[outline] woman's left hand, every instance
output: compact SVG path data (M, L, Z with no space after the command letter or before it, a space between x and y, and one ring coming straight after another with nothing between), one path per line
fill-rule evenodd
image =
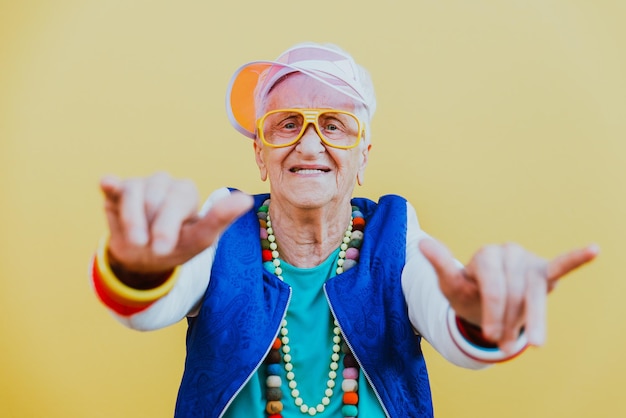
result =
M511 354L516 341L523 326L530 345L542 345L545 340L547 295L555 286L559 278L594 259L600 251L596 245L592 245L567 252L551 260L544 259L513 243L485 246L476 253L465 267L460 267L448 249L438 241L431 239L425 239L419 242L419 248L433 266L439 278L439 284L442 291L459 317L481 327L485 338L495 343L506 353Z

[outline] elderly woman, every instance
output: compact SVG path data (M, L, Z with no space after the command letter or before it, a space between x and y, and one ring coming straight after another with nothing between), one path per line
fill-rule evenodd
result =
M362 184L370 150L370 123L376 104L369 75L349 55L332 45L300 44L286 51L275 62L254 62L244 65L233 76L227 94L227 111L234 127L253 140L255 158L262 180L269 180L269 194L251 196L226 188L213 192L198 214L198 195L192 183L160 173L144 179L102 178L110 236L104 240L93 262L92 277L96 293L122 323L139 330L157 329L188 318L187 356L176 407L176 417L298 417L303 415L337 417L431 417L433 413L428 377L420 343L422 336L449 361L466 368L478 368L516 356L528 345L540 345L544 340L546 296L559 277L596 257L595 245L573 251L548 262L513 244L484 247L464 267L455 261L445 247L421 231L413 206L399 196L384 196L378 202L351 197L356 183Z

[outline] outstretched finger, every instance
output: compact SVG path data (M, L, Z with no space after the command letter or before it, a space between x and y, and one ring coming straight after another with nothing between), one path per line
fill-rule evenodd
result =
M232 193L216 202L206 214L196 222L183 228L181 239L188 247L191 247L193 252L198 252L206 248L212 244L220 233L230 224L249 210L253 205L253 200L251 196L241 192L232 192Z
M104 207L109 229L109 233L112 238L117 237L125 237L124 229L120 219L120 207L119 207L123 189L122 181L117 177L112 175L108 175L101 178L99 184L101 190L104 196Z
M158 209L154 219L150 227L152 240L151 246L154 253L160 255L166 255L173 251L178 242L182 227L184 222L194 218L197 212L198 198L197 192L193 182L180 180L171 184Z
M504 269L504 255L502 246L491 245L484 247L478 252L474 256L466 268L468 275L474 279L477 283L479 288L481 301L481 325L484 336L491 340L496 342L501 340L506 329L505 325L507 320L507 307L510 315L515 312L515 305L506 307L508 303L512 301L509 297L507 286L507 274Z
M424 238L417 244L420 250L433 267L439 279L442 290L446 295L448 289L457 285L459 280L463 279L462 273L452 254L445 245L434 239L430 238Z
M165 201L172 186L176 185L176 181L165 172L158 172L145 179L145 208L149 221L152 222Z
M549 262L547 269L547 277L548 281L555 281L579 267L593 260L599 253L599 247L593 244L586 247L570 251L555 258Z
M99 183L101 191L102 191L107 201L117 201L121 195L122 189L122 181L117 177L113 175L106 175L101 178Z
M120 195L120 208L119 212L121 223L125 236L129 243L136 246L143 246L149 241L148 222L145 211L144 202L144 182L138 178L123 181L123 189Z

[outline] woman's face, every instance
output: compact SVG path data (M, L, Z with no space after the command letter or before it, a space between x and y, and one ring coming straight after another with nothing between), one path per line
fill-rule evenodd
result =
M269 178L272 200L280 199L284 202L300 208L317 208L332 203L341 204L350 199L356 182L362 183L370 146L362 139L358 146L348 150L333 148L324 144L311 124L309 125L300 140L291 146L280 148L267 147L257 138L254 144L256 160L263 181ZM294 108L327 108L355 112L355 103L351 99L320 82L300 73L294 73L278 83L267 96L265 103L265 112L277 109Z

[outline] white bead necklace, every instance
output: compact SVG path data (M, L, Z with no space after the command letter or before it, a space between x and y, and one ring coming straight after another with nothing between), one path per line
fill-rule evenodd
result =
M295 404L303 414L307 414L313 416L324 411L326 406L330 405L330 398L334 395L335 381L339 364L341 345L341 332L336 320L334 321L333 336L333 345L327 383L325 391L320 403L313 407L304 402L297 387L296 375L293 369L292 359L290 350L287 323L286 318L282 320L280 332L282 346L284 366L289 389ZM272 253L272 262L275 269L274 274L281 280L283 280L282 271L279 252L271 222L269 213L268 211L266 223L267 238L270 244L270 249ZM352 235L353 220L351 219L350 223L344 234L343 240L340 249L336 271L338 275L344 271L343 267L345 260L346 254Z

